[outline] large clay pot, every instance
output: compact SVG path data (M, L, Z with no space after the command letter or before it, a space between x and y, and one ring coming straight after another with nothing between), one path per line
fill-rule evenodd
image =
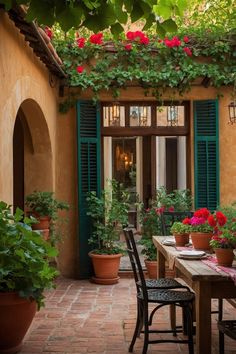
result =
M189 234L174 234L176 245L177 246L182 247L189 243Z
M21 350L22 345L22 341L35 315L37 309L37 305L35 301L28 300L21 297L16 293L0 293L0 354L11 354L16 353Z
M234 259L234 254L233 249L215 248L214 251L215 252L218 265L227 267L231 267Z
M157 261L154 261L144 260L148 275L148 278L151 279L157 279Z
M95 275L92 279L95 283L100 284L106 285L115 284L119 281L118 272L119 272L120 260L122 254L107 255L105 254L96 254L90 251L89 256L91 257Z
M190 234L192 242L194 249L199 250L210 251L211 249L211 247L209 243L212 237L212 234L208 233L195 232L191 232L191 234Z

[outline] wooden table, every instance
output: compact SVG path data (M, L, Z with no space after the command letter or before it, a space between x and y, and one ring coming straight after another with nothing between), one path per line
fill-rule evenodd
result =
M159 236L153 236L153 241L157 249L158 271L158 277L165 277L165 262L171 267L175 267L177 274L177 276L181 278L194 290L196 298L196 348L197 354L211 354L211 298L236 298L236 287L234 283L225 272L217 272L199 260L188 260L177 258L179 252L175 247L162 245L162 241L167 237ZM232 308L232 312L236 310Z

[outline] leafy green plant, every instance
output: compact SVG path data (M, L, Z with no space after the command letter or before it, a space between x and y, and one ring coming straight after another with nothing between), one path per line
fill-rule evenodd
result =
M119 242L119 235L121 231L120 227L127 226L128 222L129 199L130 197L128 193L122 189L122 185L115 180L111 180L107 189L101 191L101 195L97 196L95 192L90 192L87 197L88 209L87 215L90 216L93 226L93 230L92 235L88 242L96 248L92 252L99 254L111 254L124 253L124 252Z
M179 221L175 221L172 226L171 225L170 232L173 234L188 234L190 230L190 228L188 224L183 224L183 223Z
M146 260L151 261L156 261L157 255L156 248L153 243L152 240L153 239L143 238L138 242L143 246L143 249L141 250L141 254L144 255Z
M55 220L57 216L58 210L69 210L69 205L65 202L56 200L53 192L41 191L34 191L34 192L26 196L26 201L25 203L31 212L33 212L38 216L48 216L52 219Z
M114 98L118 98L120 90L134 85L143 87L145 95L151 95L161 102L167 88L172 88L173 97L188 91L195 80L200 77L205 78L206 85L210 85L218 88L227 85L235 85L236 79L234 68L235 64L234 49L235 35L233 31L227 33L215 28L201 30L189 28L185 33L181 32L172 38L168 37L163 40L154 35L147 35L140 31L134 32L127 32L126 36L121 37L117 40L107 39L103 41L91 42L91 36L63 40L55 38L54 43L60 56L63 60L64 68L68 75L69 79L68 85L82 90L91 89L95 100L99 97L99 92L110 90ZM80 93L77 89L77 96L74 90L69 90L73 92L62 102L61 109L69 108L68 100L72 106ZM83 46L79 41L83 38ZM132 37L131 33L138 33Z
M13 216L9 207L5 202L0 201L0 236L1 240L0 245L0 292L16 292L22 297L35 300L40 308L43 303L44 296L43 294L45 289L49 289L54 286L53 281L58 272L49 265L49 257L53 257L57 255L57 250L43 240L37 232L32 231L31 226L32 220L24 216L24 212L18 208Z
M43 217L48 216L50 219L50 241L52 245L55 245L58 241L62 239L64 225L67 220L64 215L58 214L59 210L69 210L69 204L63 201L58 201L54 196L54 192L42 191L35 191L27 196L26 195L26 200L25 204L29 209L28 213L33 215L36 219L32 221L36 222L38 217Z

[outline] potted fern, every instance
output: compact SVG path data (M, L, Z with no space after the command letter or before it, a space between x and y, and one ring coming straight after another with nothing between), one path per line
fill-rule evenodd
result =
M94 248L89 254L92 260L95 274L93 281L99 284L113 284L117 283L119 279L118 274L120 262L120 259L124 251L119 241L120 235L122 228L128 225L129 195L116 180L111 180L107 189L104 189L99 197L95 192L90 192L87 197L88 207L87 215L91 217L91 221L93 226L92 234L89 240L89 242Z
M0 345L0 353L15 353L19 351L21 347L23 339L31 323L36 312L43 304L44 294L44 290L52 288L54 284L53 281L58 272L49 265L49 258L56 256L57 250L43 240L37 232L32 230L31 226L32 220L24 216L24 212L18 208L13 216L9 207L5 202L0 201L0 235L1 239L0 248Z

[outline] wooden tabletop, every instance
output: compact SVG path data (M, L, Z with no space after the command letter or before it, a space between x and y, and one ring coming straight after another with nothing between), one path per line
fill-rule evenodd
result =
M162 253L169 264L170 268L174 269L174 266L178 268L185 276L193 280L214 281L220 281L229 279L230 277L226 272L222 271L217 271L211 268L200 260L189 260L178 258L179 250L177 250L175 246L167 246L161 243L167 238L166 236L153 236L153 241L157 249ZM168 237L169 240L172 236Z

